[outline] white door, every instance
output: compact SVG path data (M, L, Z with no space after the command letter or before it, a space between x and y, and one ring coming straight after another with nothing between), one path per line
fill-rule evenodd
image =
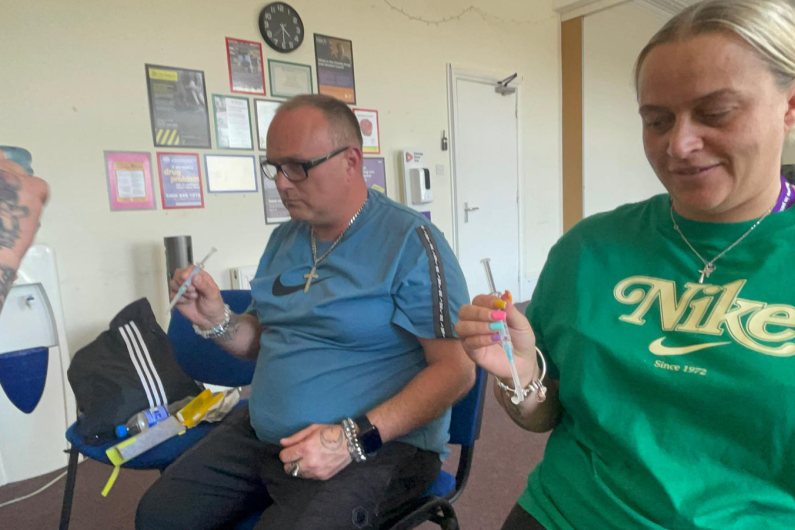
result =
M510 290L517 302L526 294L520 292L521 250L520 236L518 142L517 93L503 95L495 92L497 78L484 77L460 74L451 68L449 74L451 93L454 207L456 251L472 297L489 291L481 260L490 257L496 287L499 291Z

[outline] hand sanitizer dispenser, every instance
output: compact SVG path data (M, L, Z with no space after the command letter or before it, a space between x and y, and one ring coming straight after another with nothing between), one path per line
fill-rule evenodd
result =
M431 183L430 172L428 168L421 167L419 168L412 168L410 171L410 176L412 195L412 202L415 204L422 204L431 202L433 199L433 193Z
M430 170L426 167L427 163L425 153L421 150L413 148L406 148L400 152L400 156L402 168L404 189L403 198L405 205L424 214L430 219L429 205L433 200L433 189Z

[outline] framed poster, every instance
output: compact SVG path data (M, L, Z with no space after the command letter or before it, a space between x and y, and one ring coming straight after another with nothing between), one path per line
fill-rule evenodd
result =
M375 157L371 158L363 158L363 174L367 187L387 195L386 186L385 158L381 157Z
M254 101L255 105L258 139L258 146L259 150L266 150L267 144L267 131L281 103L279 101L255 99Z
M359 123L363 139L363 146L362 150L364 154L380 154L380 134L378 118L378 112L375 110L353 108L353 111Z
M312 66L269 59L268 61L269 77L272 97L289 98L299 95L313 93L312 76Z
M265 177L264 173L260 169L262 183L264 208L266 224L279 224L290 220L290 216L288 211L284 205L277 190L275 182ZM266 156L259 156L260 165L266 160Z
M246 155L205 155L205 161L208 189L208 193L226 193L255 192L259 190L256 174L257 174L255 157Z
M204 75L202 71L145 64L150 110L151 124L154 143L156 147L211 148L209 121Z
M231 92L263 95L266 94L265 87L262 48L260 43L226 37L227 54L229 70L230 88Z
M151 171L151 157L149 153L140 152L104 151L110 209L114 211L135 210L151 210L156 208L154 201Z
M181 153L157 152L160 180L162 209L204 208L204 204L202 183L199 157L198 153Z
M318 93L333 96L348 104L356 104L354 67L352 47L352 41L318 34L314 34L317 73L318 79Z
M216 135L216 144L219 149L232 149L253 150L253 143L251 127L249 99L241 97L213 95L213 101Z

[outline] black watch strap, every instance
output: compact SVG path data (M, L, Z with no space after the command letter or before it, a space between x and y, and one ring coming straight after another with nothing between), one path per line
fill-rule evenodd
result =
M362 450L365 454L369 456L373 454L381 448L383 444L378 428L372 424L365 414L354 419L354 421L359 431L358 436Z

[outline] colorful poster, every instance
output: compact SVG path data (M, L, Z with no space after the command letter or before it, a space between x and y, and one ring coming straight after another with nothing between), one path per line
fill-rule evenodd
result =
M250 121L250 110L248 98L213 95L213 102L216 132L216 144L219 149L234 149L253 150L253 142Z
M265 95L264 69L261 43L236 39L227 37L226 41L230 83L230 90L233 92Z
M255 99L256 120L257 120L258 143L259 150L266 150L267 131L281 103L278 101Z
M290 216L279 195L275 182L267 178L261 170L261 175L263 191L263 199L266 224L276 224L285 222L290 220ZM266 160L266 156L259 156L260 166Z
M205 155L205 162L207 177L208 193L216 193L258 192L255 157L242 155Z
M204 207L203 193L199 155L195 153L157 153L160 177L161 197L163 209L200 208Z
M141 152L104 151L110 206L111 211L130 210L150 210L155 209L151 172L151 158L149 153Z
M363 175L367 186L386 195L386 184L385 159L381 157L375 158L363 158Z
M378 116L377 110L363 109L358 109L354 108L353 111L356 116L359 123L363 139L363 153L368 154L380 154L380 134Z
M152 132L155 147L184 147L189 148L196 147L211 148L209 119L204 78L204 73L199 71L146 64L146 71Z
M299 95L313 93L312 76L312 66L275 60L268 59L271 93L272 97L289 98Z
M322 35L314 34L315 43L316 63L318 79L318 93L333 96L348 104L356 104L354 65L351 41Z

